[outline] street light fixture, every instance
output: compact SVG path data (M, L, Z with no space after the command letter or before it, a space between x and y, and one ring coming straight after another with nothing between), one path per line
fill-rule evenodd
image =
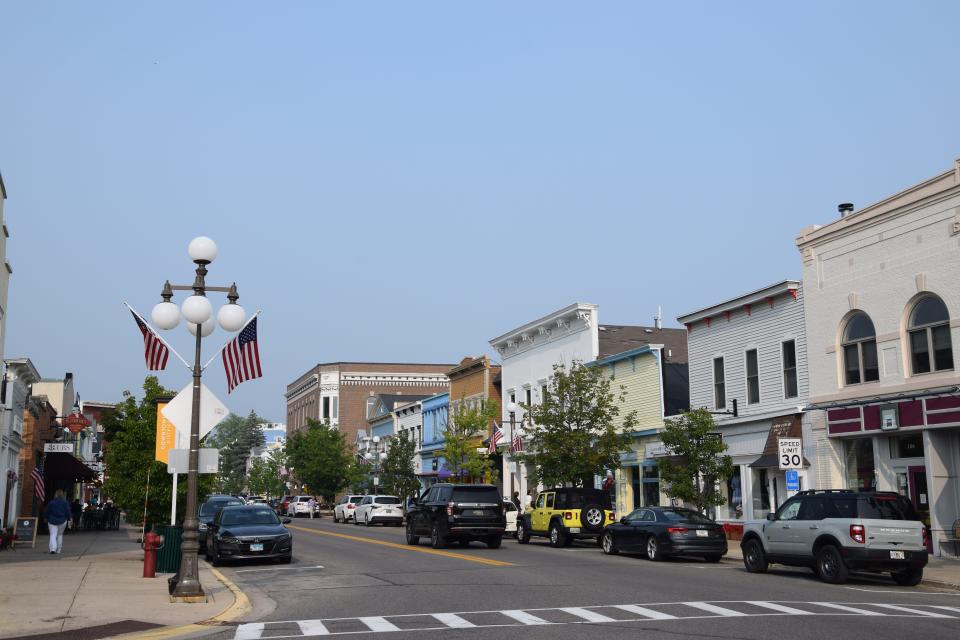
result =
M381 463L387 459L386 447L387 441L379 436L365 436L363 440L366 446L366 450L363 456L372 466L371 472L373 477L373 494L376 495L378 491L378 486Z
M212 305L206 296L208 292L226 292L229 303L218 311L217 320L224 330L232 332L242 328L246 313L236 302L239 298L235 283L229 287L206 286L207 267L217 256L217 246L209 237L201 236L191 241L188 248L189 257L197 266L193 285L171 285L169 281L165 282L161 294L162 301L153 308L151 317L160 329L171 330L179 324L181 314L186 321L188 330L195 336L195 359L193 368L192 409L188 463L187 491L181 550L181 561L172 595L182 601L206 600L198 575L198 523L197 516L199 449L200 398L202 373L201 356L202 339L210 335L215 327ZM174 291L192 291L193 295L187 297L179 308L171 301Z

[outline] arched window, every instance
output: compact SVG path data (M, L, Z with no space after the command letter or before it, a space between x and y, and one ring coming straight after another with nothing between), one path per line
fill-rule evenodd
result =
M920 374L934 371L953 370L952 346L949 322L949 315L945 304L938 296L926 295L915 304L910 314L908 325L908 333L913 374Z
M850 385L879 380L879 374L875 328L868 315L862 312L858 312L848 319L844 330L842 346L844 362L845 384Z

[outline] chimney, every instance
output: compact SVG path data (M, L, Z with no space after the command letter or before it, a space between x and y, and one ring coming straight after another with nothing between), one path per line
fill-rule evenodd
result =
M655 328L659 331L662 327L662 309L659 305L657 314L654 319L655 321Z
M854 211L854 207L853 203L842 203L838 205L838 210L840 214L841 218L843 218Z

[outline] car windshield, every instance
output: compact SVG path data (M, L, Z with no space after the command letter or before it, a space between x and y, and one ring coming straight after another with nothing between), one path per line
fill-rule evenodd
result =
M200 507L199 515L204 516L212 516L225 506L238 506L244 504L238 500L215 500L206 502Z
M485 503L498 504L502 503L502 498L495 487L454 487L453 492L452 501L458 503Z
M351 498L350 499L350 503L354 504L358 504L363 500L363 496L355 496Z
M386 504L384 505L400 504L400 499L396 497L378 497L374 500L376 504Z
M554 508L559 509L581 509L592 503L598 504L605 509L611 509L612 504L609 493L604 491L583 490L565 491L558 490L556 496Z
M877 495L873 496L862 496L857 500L858 516L863 519L906 520L920 520L912 504L905 497L893 495Z
M710 524L714 522L711 519L695 511L684 509L665 509L660 512L666 520L670 522L684 522L704 524Z
M243 509L231 510L224 512L221 523L224 526L251 525L264 525L279 524L279 520L276 515L271 509L261 508L255 509Z

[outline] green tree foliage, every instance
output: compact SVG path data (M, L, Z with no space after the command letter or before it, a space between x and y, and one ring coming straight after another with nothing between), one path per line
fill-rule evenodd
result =
M285 479L286 457L283 447L272 450L266 461L258 457L253 463L248 479L248 486L252 495L263 495L269 498L279 497L284 495L286 488Z
M444 430L444 445L442 451L444 466L451 475L451 481L460 482L469 477L479 481L491 469L491 461L487 454L478 452L478 447L482 447L482 439L487 433L491 422L501 414L497 402L489 401L480 406L468 406L462 401L456 409Z
M353 452L346 444L344 434L330 425L328 421L321 422L308 418L306 428L295 432L289 435L286 446L288 462L293 473L299 481L307 486L310 492L321 496L331 502L338 493L358 480L358 471Z
M683 413L677 420L667 420L661 438L665 448L673 454L673 458L657 460L660 477L664 484L667 495L693 505L702 513L706 513L707 508L724 504L724 498L719 488L719 482L733 474L733 466L729 456L722 455L728 446L716 435L713 417L705 408Z
M221 491L230 494L241 494L247 487L247 463L253 448L265 446L265 436L259 427L265 420L252 411L245 418L232 413L217 425L215 429L205 440L205 446L218 448L220 452L220 467L219 482Z
M522 405L530 424L525 427L529 437L528 452L516 456L522 460L534 464L536 480L548 487L563 485L592 486L593 478L620 467L620 453L629 449L630 439L629 432L635 428L637 420L635 411L624 416L619 429L616 422L620 414L619 404L625 400L624 386L614 391L611 380L604 375L600 368L584 366L581 362L574 361L569 370L562 364L555 365L546 398L540 405Z
M397 435L391 438L386 458L381 466L381 473L384 489L389 493L403 498L417 495L420 485L415 473L415 465L416 443L409 435L409 431L403 431Z
M106 440L104 493L126 512L127 521L139 524L143 518L148 474L150 483L146 515L146 523L165 523L169 521L172 493L172 475L167 472L166 463L155 461L157 400L170 397L175 394L161 387L156 376L147 376L143 384L143 396L139 401L129 390L123 393L124 400L112 411L106 412L102 420ZM178 487L178 521L182 522L186 501L187 482L182 474ZM201 474L199 478L199 493L200 499L212 490L214 479L212 475Z

